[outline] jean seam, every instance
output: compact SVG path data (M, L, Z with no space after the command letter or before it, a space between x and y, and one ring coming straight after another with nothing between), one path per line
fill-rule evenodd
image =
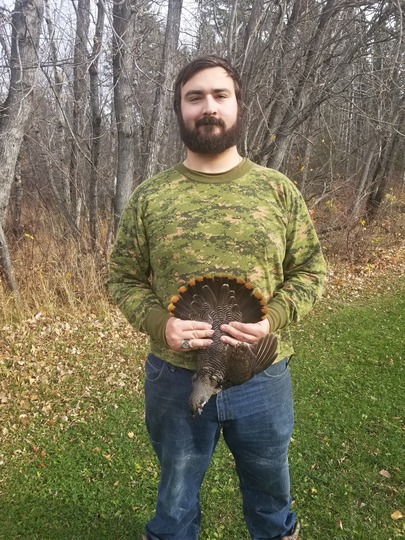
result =
M146 360L145 369L145 377L148 382L153 383L159 380L164 373L164 371L167 367L165 362L163 364L160 369L156 368L150 361L149 359ZM147 371L147 363L151 367L156 375L152 379L151 377L152 373L148 374Z

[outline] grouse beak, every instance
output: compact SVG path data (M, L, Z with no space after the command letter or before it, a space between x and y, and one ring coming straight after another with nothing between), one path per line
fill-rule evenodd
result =
M200 404L197 408L195 412L192 411L193 419L197 414L200 415L201 415L202 412L204 407L207 402L208 401L204 401L204 402Z
M193 417L193 418L201 414L205 405L211 396L211 394L208 396L198 396L192 395L190 398L189 404L191 413Z
M197 414L201 414L205 405L212 396L220 392L223 387L219 385L214 387L209 377L204 378L200 378L196 377L193 382L193 389L190 397L189 404L191 412L194 418Z

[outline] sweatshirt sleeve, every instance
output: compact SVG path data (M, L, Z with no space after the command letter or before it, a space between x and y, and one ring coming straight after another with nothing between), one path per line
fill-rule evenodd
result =
M120 223L115 244L110 259L108 286L111 296L131 325L137 330L147 334L159 341L165 343L165 327L170 314L161 304L153 290L148 239L144 225L142 207L142 200L137 191L135 191L124 210Z
M288 222L286 230L286 243L285 256L283 264L284 278L283 282L278 286L268 304L268 317L271 331L281 330L293 322L297 322L310 311L315 303L321 297L326 271L326 264L316 232L304 200L300 193L294 186L292 190L291 202L289 206L288 217Z

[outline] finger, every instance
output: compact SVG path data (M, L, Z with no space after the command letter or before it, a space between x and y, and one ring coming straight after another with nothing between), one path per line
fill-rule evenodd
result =
M248 342L249 343L253 343L257 341L258 335L257 330L254 334L250 328L245 328L249 325L245 325L244 329L245 331L240 330L232 325L226 325L221 325L221 331L225 332L233 338L238 341ZM221 337L226 337L225 335ZM229 341L224 341L227 342Z
M198 330L211 330L212 326L212 324L206 322L198 321L183 321L187 324L184 325L184 330L191 330L194 332L198 332Z
M230 327L239 331L244 334L257 336L262 334L263 332L262 328L260 323L242 323L237 321L233 321L229 323Z
M230 345L235 346L243 340L238 340L233 338L230 336L226 335L222 335L220 338L221 341Z
M191 342L191 347L194 349L206 348L212 345L213 341L210 339L192 339Z
M165 333L166 340L169 348L177 352L183 352L191 349L184 349L181 345L182 341L194 339L196 348L205 348L213 342L208 338L211 338L214 332L212 329L212 325L208 323L199 321L184 321L175 317L171 317L166 324ZM206 340L202 342L198 340Z
M189 352L198 349L204 349L210 346L213 342L212 340L208 339L190 339L189 342L189 347L185 349L182 345L182 344L184 340L181 340L180 343L178 350L182 352Z
M209 328L210 329L199 330L195 330L190 333L191 332L185 332L186 335L187 333L187 339L197 339L195 340L206 338L210 338L214 334L214 330Z

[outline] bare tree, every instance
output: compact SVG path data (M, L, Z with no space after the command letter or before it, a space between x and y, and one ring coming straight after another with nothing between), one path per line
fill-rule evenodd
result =
M405 134L405 101L404 99L396 120L396 124L398 128L397 132L389 135L383 143L371 178L370 187L366 201L365 208L365 213L368 220L371 221L375 218L386 194L390 174L395 170L395 166L401 143L401 133Z
M133 100L132 81L134 69L134 61L132 53L135 40L134 24L136 5L134 0L123 1L119 0L114 0L113 5L113 71L114 93L114 106L118 137L116 183L114 201L114 231L117 228L120 216L133 188L134 176L134 136L135 128L133 110Z
M50 0L45 0L45 19L48 33L46 37L49 45L49 55L50 69L48 69L48 63L43 67L43 71L48 81L54 103L56 119L54 129L50 130L47 144L43 144L41 140L37 140L38 147L47 167L47 174L56 206L63 217L68 231L76 237L80 237L81 233L71 196L70 156L71 148L67 143L76 139L69 114L67 103L68 101L65 89L67 82L66 75L59 58L55 35L56 33L55 22L52 17ZM54 158L57 154L58 159Z
M10 192L14 177L16 164L25 130L29 121L34 101L34 95L33 91L38 71L38 49L43 13L43 0L17 0L12 17L12 39L10 59L10 85L7 99L0 108L0 176L2 180L0 187L0 264L8 286L18 297L18 288L14 275L4 229L10 196Z
M97 19L94 38L93 39L93 46L89 69L90 77L90 100L92 124L91 143L91 162L89 194L89 227L93 250L96 248L98 237L98 181L99 173L98 169L101 144L101 117L100 100L99 61L101 50L104 26L105 12L104 0L98 0L97 5Z
M159 166L159 157L164 138L164 128L168 113L168 104L170 95L168 86L172 80L174 72L174 64L173 60L176 54L179 36L182 6L182 0L169 0L167 22L166 27L164 44L161 62L156 82L156 87L154 104L147 150L147 160L145 178L151 177L157 170Z
M73 135L71 142L70 183L72 207L72 211L78 228L80 227L81 212L85 190L85 182L84 180L87 169L88 159L88 154L86 155L84 143L87 138L85 134L86 120L86 111L88 104L88 59L87 46L89 39L90 11L90 0L77 0L76 31L74 53L73 78L73 93L74 97L73 106L73 117L72 121Z
M45 20L47 25L50 56L52 67L52 76L48 74L48 80L55 102L55 107L57 118L56 130L52 135L52 139L60 157L57 163L52 159L49 151L45 156L47 163L54 195L64 216L69 215L68 222L72 222L71 209L70 178L66 141L70 139L69 127L67 118L66 101L63 95L63 91L65 79L65 74L63 70L59 65L58 51L55 40L55 23L52 18L51 10L49 0L45 0Z

